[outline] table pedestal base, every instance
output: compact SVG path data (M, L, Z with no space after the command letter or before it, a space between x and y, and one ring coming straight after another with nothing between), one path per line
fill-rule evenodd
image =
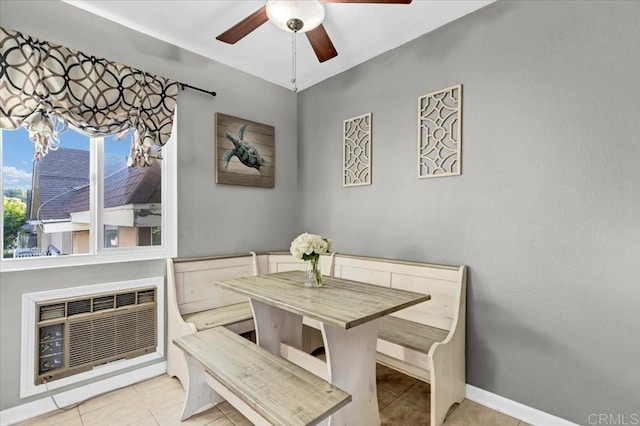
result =
M331 416L329 422L330 426L380 426L380 417L378 409L376 382L376 348L379 320L373 320L352 328L344 329L320 323L325 349L329 382L352 395L352 401ZM273 354L281 355L281 342L298 349L302 347L302 316L256 300L250 300L255 320L257 343ZM303 364L297 364L305 368Z
M352 394L352 401L332 416L330 420L330 426L380 426L380 417L378 407L376 383L376 348L379 320L374 320L353 328L347 329L341 329L322 323L321 329L325 343L325 349L330 380L332 384Z
M285 343L296 348L301 348L302 344L302 316L253 299L251 299L251 305L254 317L256 334L256 341L258 345L266 349L273 354L280 356L280 344Z

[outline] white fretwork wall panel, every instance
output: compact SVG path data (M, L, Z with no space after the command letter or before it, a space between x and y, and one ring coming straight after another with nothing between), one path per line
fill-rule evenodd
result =
M371 185L371 138L372 114L368 113L359 116L344 120L343 147L343 187L367 185Z
M461 122L462 100L462 84L453 86L421 96L418 101L418 177L420 178L461 175Z

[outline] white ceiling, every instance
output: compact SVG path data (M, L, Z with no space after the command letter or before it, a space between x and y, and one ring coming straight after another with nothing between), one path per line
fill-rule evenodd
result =
M233 45L217 41L215 37L264 5L265 0L91 0L63 0L70 4L128 27L277 84L291 89L292 60L291 34L279 29L269 21ZM298 34L297 63L298 90L306 88L465 15L488 4L494 0L414 0L410 5L364 4L325 4L326 14L324 25L338 52L337 57L323 63L319 63L304 34Z

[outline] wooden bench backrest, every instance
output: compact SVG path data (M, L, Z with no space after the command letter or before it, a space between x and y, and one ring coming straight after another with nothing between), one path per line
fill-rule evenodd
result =
M379 258L371 258L336 254L332 262L331 256L325 255L321 256L321 268L323 275L332 275L336 277L364 282L376 285L430 294L431 300L392 314L397 317L429 325L447 330L451 329L452 323L460 308L465 282L464 266L452 266L390 260ZM268 254L268 272L272 273L293 270L304 270L306 266L305 262L295 258L289 254Z
M384 259L339 255L335 259L335 276L387 287L422 293L431 294L431 300L394 313L394 316L439 328L450 330L459 310L463 291L464 267L460 267L412 262L404 262Z
M289 254L281 253L276 254L268 254L268 273L285 272L295 270L305 270L307 266L305 261L296 258ZM320 267L322 275L331 275L331 264L332 260L330 255L320 255Z
M398 289L430 294L431 300L395 313L397 317L449 330L460 306L465 276L464 267L398 261L336 254L334 258L329 255L322 255L320 259L322 274ZM246 297L214 285L213 281L238 278L254 274L254 260L251 255L214 258L192 259L174 259L174 278L177 303L181 314L187 314L217 307L247 301ZM306 269L306 263L285 252L258 256L260 267L259 273L271 273ZM268 264L268 271L263 270Z
M178 309L182 315L231 304L247 301L248 298L239 294L219 287L212 284L218 280L234 279L254 274L254 267L252 255L241 256L197 259L174 259L174 279ZM172 285L171 278L167 284Z

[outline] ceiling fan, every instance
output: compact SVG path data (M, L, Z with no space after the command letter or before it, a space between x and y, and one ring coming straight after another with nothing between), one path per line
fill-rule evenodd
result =
M319 61L324 62L337 56L338 54L322 23L325 15L324 3L360 3L383 4L409 4L413 0L268 0L265 5L215 38L218 40L230 44L234 44L269 20L282 29L294 33L301 32L305 33Z

